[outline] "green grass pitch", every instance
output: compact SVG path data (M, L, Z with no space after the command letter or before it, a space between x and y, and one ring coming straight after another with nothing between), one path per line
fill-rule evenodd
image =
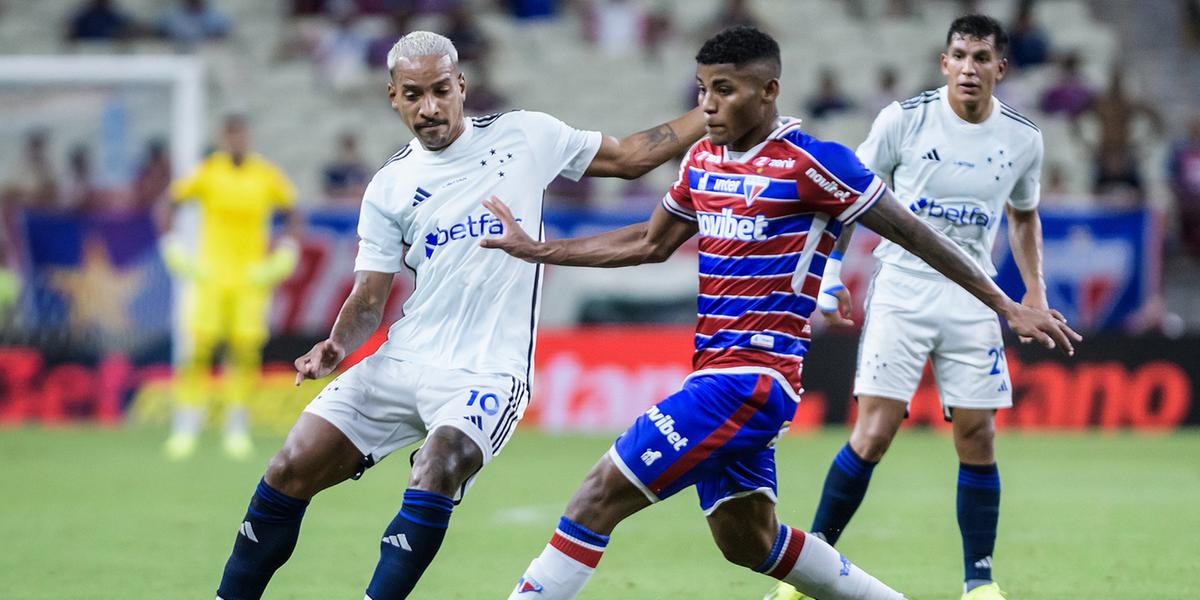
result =
M255 460L243 464L225 460L212 437L191 462L170 465L160 455L160 430L20 429L0 431L0 598L111 599L211 598L255 482L280 439L261 439ZM1004 490L995 575L1013 600L1085 598L1200 599L1200 462L1200 433L1191 432L1162 436L1124 434L1002 435L998 443ZM542 549L570 493L610 442L610 437L551 436L520 430L503 455L483 473L464 504L456 510L446 543L414 594L414 598L457 599L503 598L530 559ZM960 594L961 558L954 510L956 463L949 438L926 431L904 431L875 475L868 498L839 546L850 559L914 599L954 599ZM619 530L582 599L758 599L771 584L767 578L725 563L710 539L693 492L687 491L630 519ZM371 470L365 478L327 491L310 506L296 553L276 576L265 597L275 599L360 598L375 564L380 534L398 507L407 475L407 450ZM844 430L788 437L779 447L782 519L806 529L828 464L845 437Z

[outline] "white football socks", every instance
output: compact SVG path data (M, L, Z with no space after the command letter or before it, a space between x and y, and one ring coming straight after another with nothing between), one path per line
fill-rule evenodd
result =
M583 588L595 570L567 556L548 544L543 551L529 566L515 588L509 596L509 600L523 600L534 597L538 600L568 600L574 598Z
M531 597L540 600L568 600L575 597L582 589L595 571L608 542L608 537L597 534L563 516L549 543L542 552L529 566L510 595L510 600L523 600Z
M799 556L791 570L782 579L807 595L823 600L903 600L904 596L888 587L877 579L851 563L829 544L813 535L806 535Z

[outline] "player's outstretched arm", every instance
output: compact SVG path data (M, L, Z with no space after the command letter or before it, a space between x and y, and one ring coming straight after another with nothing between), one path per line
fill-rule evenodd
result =
M1082 337L1067 325L1063 316L1058 311L1031 308L1014 302L1006 296L984 271L947 237L916 217L895 199L889 190L858 221L882 236L895 242L922 259L932 267L974 295L1007 321L1012 329L1020 336L1034 339L1047 348L1056 348L1068 355L1073 355L1073 342L1081 341Z
M613 136L604 135L599 150L584 174L591 176L636 179L685 151L705 134L705 129L702 109L697 108L672 121L619 139Z
M356 271L353 289L340 311L329 338L318 343L307 353L297 359L294 364L297 371L295 383L299 385L304 379L318 379L331 373L346 355L361 346L378 328L382 320L385 305L390 293L394 274L369 271Z
M540 242L529 237L516 222L511 212L503 202L494 196L482 204L503 223L504 233L500 238L486 238L481 241L481 247L500 249L516 257L529 262L573 266L606 267L619 267L664 261L681 245L697 232L696 224L673 217L660 205L647 221L594 236Z

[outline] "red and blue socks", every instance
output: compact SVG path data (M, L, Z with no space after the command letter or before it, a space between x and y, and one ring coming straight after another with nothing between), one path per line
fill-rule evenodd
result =
M384 533L380 546L380 558L366 594L369 600L398 600L408 597L425 570L438 552L446 533L454 504L452 498L433 492L409 489L404 492L402 507Z
M824 600L903 600L903 596L853 564L822 539L781 524L769 556L753 570L787 582L806 595Z
M823 538L831 545L835 544L860 505L866 493L873 470L878 463L867 461L859 457L848 442L835 457L826 477L821 498L811 528L813 534Z
M992 582L992 559L997 531L1000 500L1000 480L996 464L976 465L960 463L957 488L957 518L962 538L965 574L964 578L966 591Z
M239 530L232 553L226 564L217 595L220 600L256 600L261 597L273 573L286 562L294 550L298 538L301 522L309 501L287 496L268 485L264 478L259 483Z
M609 537L598 534L563 516L550 541L541 554L530 564L509 597L513 600L520 600L531 597L540 600L566 600L575 597L584 586L595 570L609 541Z

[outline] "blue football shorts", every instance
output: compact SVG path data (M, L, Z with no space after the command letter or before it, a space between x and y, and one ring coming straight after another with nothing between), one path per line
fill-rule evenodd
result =
M681 390L664 399L639 416L630 428L617 439L607 455L617 466L653 503L662 500L689 486L696 485L702 510L708 515L726 500L760 492L775 502L777 489L774 444L790 424L798 405L775 378L761 373L709 373L688 378Z

